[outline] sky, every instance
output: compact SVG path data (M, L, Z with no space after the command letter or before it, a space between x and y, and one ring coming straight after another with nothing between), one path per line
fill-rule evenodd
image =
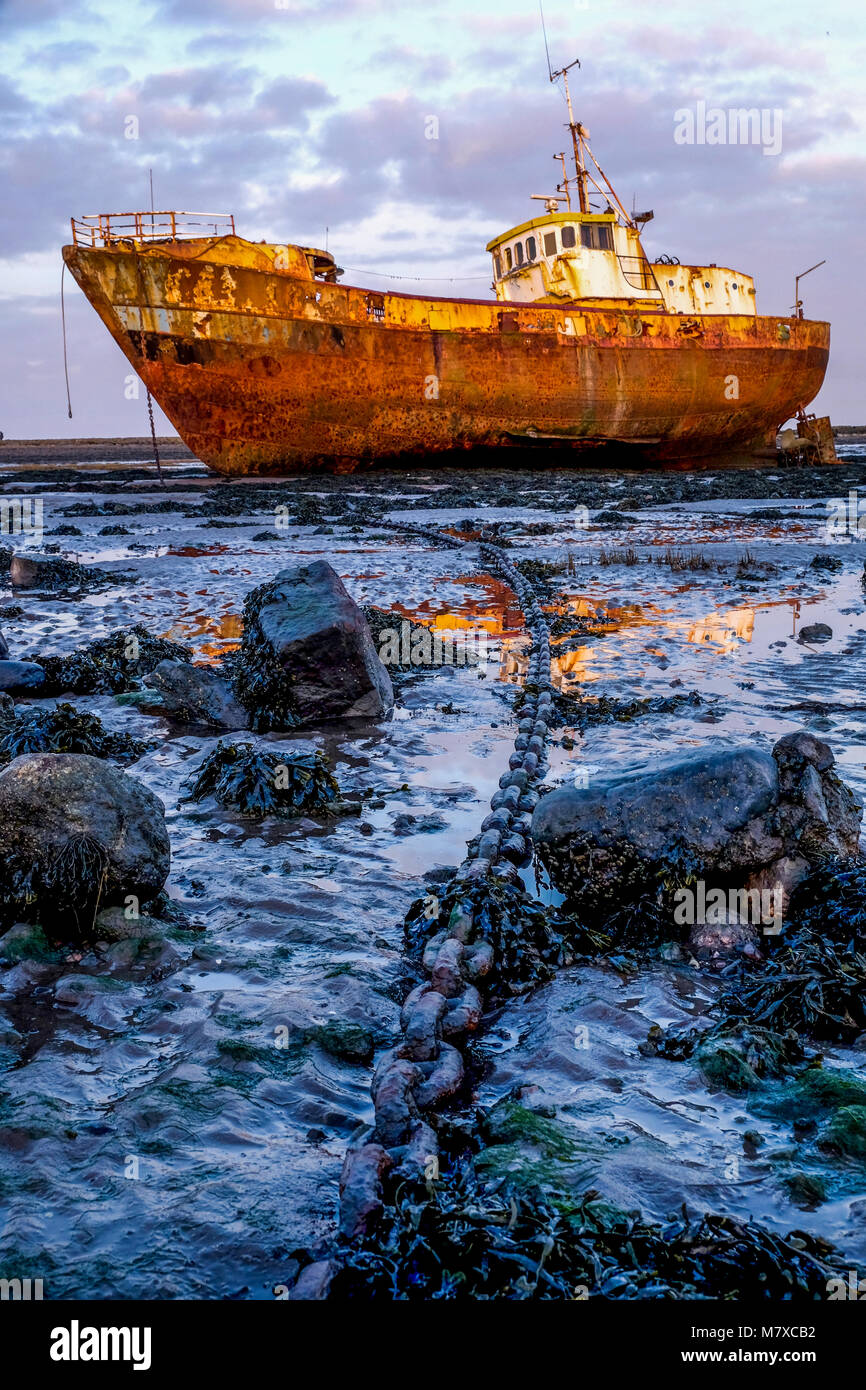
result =
M7 438L139 436L148 432L144 395L128 398L129 365L68 274L65 289L72 419L67 418L60 312L61 246L69 240L70 215L149 208L152 169L156 208L234 213L240 235L328 247L346 271L345 282L468 297L490 294L489 239L538 213L529 195L554 191L554 154L565 147L563 86L549 81L538 0L124 0L0 0L0 429ZM719 263L755 277L761 314L790 313L796 273L825 260L801 285L806 315L832 322L830 368L814 408L840 424L866 424L863 345L866 334L866 82L866 15L861 0L698 0L545 0L544 14L553 69L580 58L571 78L575 114L589 129L593 151L626 206L655 212L643 238L648 255L673 254L685 263ZM729 140L727 112L740 107L764 112L764 143Z

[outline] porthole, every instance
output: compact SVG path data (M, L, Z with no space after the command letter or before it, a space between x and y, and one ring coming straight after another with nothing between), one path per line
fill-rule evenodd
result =
M669 287L673 287L675 283L673 279L669 279L667 283Z
M712 288L711 287L711 284L708 280L704 282L704 287L708 289Z

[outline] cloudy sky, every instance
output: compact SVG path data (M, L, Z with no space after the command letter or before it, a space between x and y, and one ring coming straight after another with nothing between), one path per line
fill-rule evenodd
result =
M470 296L485 296L491 280L485 242L538 210L528 195L548 192L556 177L551 155L565 146L563 94L549 82L536 0L125 0L0 0L0 166L4 172L0 217L0 428L7 438L140 435L148 430L144 400L125 400L127 364L68 275L66 289L73 419L66 418L60 326L60 246L69 239L69 215L149 207L148 170L153 170L156 207L233 212L241 235L329 246L352 282ZM807 314L833 323L830 370L818 405L840 423L866 423L863 372L866 319L866 147L864 141L866 26L861 0L665 0L545 0L545 15L553 67L581 58L572 80L576 114L590 129L594 152L626 205L655 209L644 240L650 256L667 251L685 262L716 262L755 275L761 313L788 313L794 298L794 275L826 257L827 263L802 284ZM781 133L781 152L765 154L759 144L677 142L678 113L758 107Z

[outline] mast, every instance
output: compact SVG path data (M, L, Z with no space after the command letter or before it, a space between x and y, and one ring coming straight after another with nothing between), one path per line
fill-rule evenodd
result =
M568 126L571 134L576 178L580 210L585 214L590 211L587 190L587 174L583 152L583 142L587 134L585 129L580 123L575 122L567 76L568 71L575 66L580 67L580 60L576 58L572 63L554 72L551 67L542 0L538 1L550 82L554 83L561 77L563 78L569 119ZM565 192L569 208L571 207L568 191L568 181L563 167Z
M590 212L586 186L587 176L583 152L583 142L586 132L581 123L575 122L567 76L568 71L575 66L580 67L580 60L576 58L572 63L555 72L550 71L550 80L555 83L561 75L563 79L569 119L568 125L571 135L580 210L584 213Z

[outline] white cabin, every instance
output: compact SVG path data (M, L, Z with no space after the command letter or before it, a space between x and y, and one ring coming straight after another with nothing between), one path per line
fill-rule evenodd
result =
M686 266L666 261L650 263L643 250L638 226L611 210L602 213L551 211L515 227L490 242L486 248L492 255L495 294L499 301L525 303L574 303L618 307L642 305L682 314L756 314L756 293L752 276L720 266Z

